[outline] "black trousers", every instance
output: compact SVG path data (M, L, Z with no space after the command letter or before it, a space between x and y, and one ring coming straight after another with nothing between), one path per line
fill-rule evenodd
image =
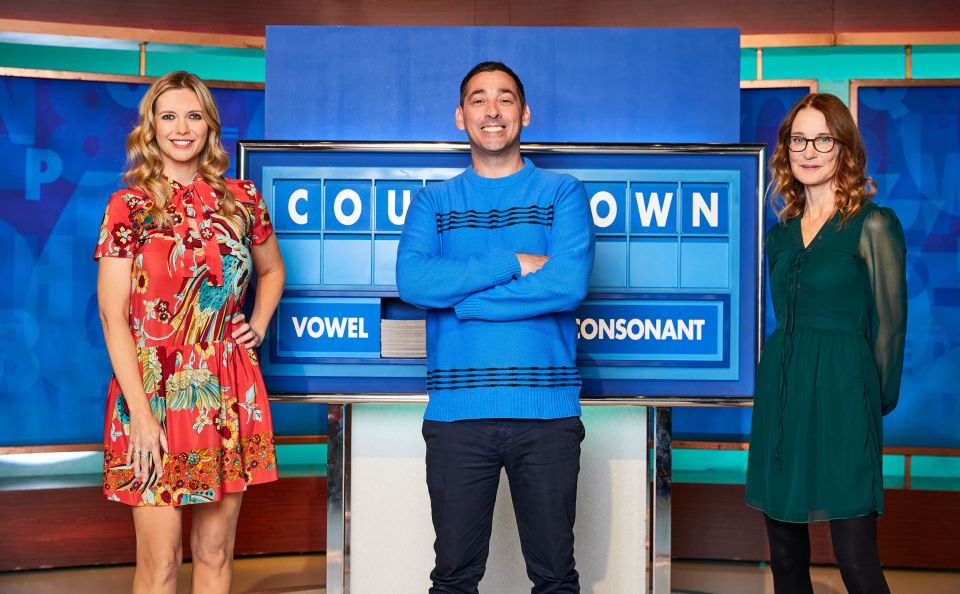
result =
M866 516L847 519L830 520L831 538L844 584L849 594L890 594L889 589L884 577L877 549L876 528L877 515L873 513ZM776 594L814 594L809 572L810 564L810 542L807 524L781 522L764 515L771 555L771 566Z
M447 422L423 421L423 434L426 444L426 474L436 538L435 545L436 565L430 576L433 583L430 594L476 594L485 569L501 469L506 469L528 577L533 583L532 594L580 593L579 576L575 568L573 527L575 519L580 449L585 430L578 417L551 420L489 419Z

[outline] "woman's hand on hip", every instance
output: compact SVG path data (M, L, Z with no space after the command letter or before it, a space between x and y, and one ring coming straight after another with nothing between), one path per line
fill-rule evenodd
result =
M256 348L262 343L262 335L251 327L245 318L244 314L239 313L232 317L231 323L235 326L231 336L238 345L245 348Z

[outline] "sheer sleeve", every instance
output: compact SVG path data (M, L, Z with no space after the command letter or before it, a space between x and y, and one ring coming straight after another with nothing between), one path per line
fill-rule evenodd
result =
M906 253L903 229L899 220L893 211L887 208L876 208L866 216L860 241L860 252L865 261L872 298L871 309L871 328L874 356L878 371L881 391L881 410L884 415L892 411L898 402L903 363L906 330L907 308L905 258Z

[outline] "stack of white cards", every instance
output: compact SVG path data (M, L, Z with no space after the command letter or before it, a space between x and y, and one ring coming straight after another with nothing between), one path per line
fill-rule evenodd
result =
M426 358L425 333L425 320L403 320L381 319L381 358Z

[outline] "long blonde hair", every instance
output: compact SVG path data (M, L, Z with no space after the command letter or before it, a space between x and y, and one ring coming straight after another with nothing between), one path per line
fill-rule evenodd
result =
M812 108L823 114L829 131L836 139L839 156L834 178L836 184L835 205L840 214L842 225L855 216L877 191L874 181L866 175L866 155L862 139L855 123L848 109L838 97L826 93L812 93L799 100L789 111L779 128L776 147L770 160L771 181L769 191L771 204L781 223L800 215L806 206L806 195L804 186L794 177L790 165L788 145L794 120L801 109Z
M149 197L151 204L147 211L148 218L161 227L170 226L171 218L166 209L172 194L169 182L163 175L163 158L156 140L155 110L157 99L167 91L175 89L188 89L194 91L201 105L202 117L208 127L206 142L200 154L198 175L217 192L220 202L220 212L229 215L235 214L236 199L226 186L221 176L229 165L229 157L221 143L221 127L218 110L215 101L206 85L194 74L183 71L176 71L167 74L154 81L145 94L139 105L139 122L127 138L127 169L123 175L123 182L128 186L142 191Z

